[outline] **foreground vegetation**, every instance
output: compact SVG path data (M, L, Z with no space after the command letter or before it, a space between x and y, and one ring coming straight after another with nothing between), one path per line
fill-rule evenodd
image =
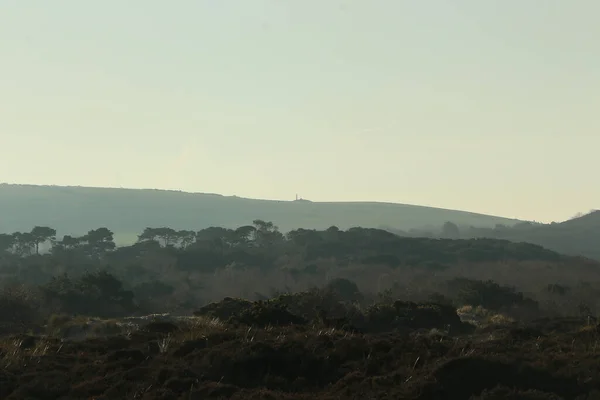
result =
M345 231L332 227L322 231L298 229L283 235L272 222L256 220L250 225L229 229L213 227L196 232L166 228L146 228L133 246L116 247L112 231L105 227L89 230L86 235L57 238L54 228L41 226L0 237L0 399L82 399L203 399L207 398L260 399L357 399L380 398L447 399L593 399L600 384L597 314L600 309L600 262L565 256L535 245L490 239L461 240L400 237L383 230L354 228Z
M362 295L349 281L338 281L322 289L285 295L266 301L251 302L231 298L199 308L191 317L160 315L136 318L102 319L85 317L53 316L42 326L25 334L6 334L0 342L0 397L4 399L65 399L69 398L122 399L397 399L596 399L600 394L599 332L594 317L542 319L520 323L505 315L467 306L457 310L449 304L408 302L386 299L365 308L359 306Z

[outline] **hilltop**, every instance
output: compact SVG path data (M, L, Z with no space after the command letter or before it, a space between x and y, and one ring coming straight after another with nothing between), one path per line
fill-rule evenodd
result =
M27 231L35 225L51 226L61 234L82 234L93 228L104 226L109 227L115 232L117 238L132 238L146 227L168 226L172 228L197 230L211 226L233 227L245 225L256 219L271 221L285 232L295 228L324 229L333 226L346 229L356 226L371 228L387 227L405 231L440 226L448 220L460 225L489 228L499 224L511 226L520 221L512 219L453 210L402 204L367 202L328 202L259 200L212 194L157 190L47 186L0 184L0 232Z

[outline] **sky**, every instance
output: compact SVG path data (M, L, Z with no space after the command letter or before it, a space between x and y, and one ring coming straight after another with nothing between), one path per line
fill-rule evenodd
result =
M433 206L546 222L559 221L600 206L600 186L597 181L600 147L600 3L596 0L425 0L180 0L169 2L162 0L0 0L0 182L42 184L171 189L258 198L292 200L297 195L313 201L381 201Z

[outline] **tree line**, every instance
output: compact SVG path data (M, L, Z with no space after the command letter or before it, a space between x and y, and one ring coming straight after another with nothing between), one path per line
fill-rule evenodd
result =
M147 227L138 237L136 245L143 244L154 244L162 247L185 249L195 245L207 244L212 247L229 248L241 246L262 247L282 242L287 239L294 240L297 236L302 235L302 229L284 235L272 222L256 219L252 224L234 229L219 227L210 227L198 231L186 230L177 230L167 227ZM81 236L64 235L62 239L57 239L57 232L54 228L45 226L35 226L30 232L24 232L4 233L0 234L0 253L10 253L22 257L40 254L40 248L45 245L49 245L51 253L58 253L73 250L80 250L92 256L100 256L117 248L112 231L105 227L94 229Z
M91 255L98 255L115 249L114 234L107 228L100 228L91 230L86 234L80 237L74 237L66 234L60 241L55 238L57 233L54 228L43 226L36 226L29 232L15 232L11 234L0 234L0 252L7 252L22 257L34 254L40 255L40 246L50 243L51 251L69 250L79 248L85 251Z
M24 257L40 254L43 245L50 255L60 257L62 263L76 255L78 261L83 256L88 259L126 259L133 260L143 254L165 251L177 257L179 265L223 265L231 262L248 265L270 266L280 257L292 256L305 261L334 257L344 263L380 264L392 266L421 264L425 262L435 265L466 261L475 262L513 259L556 260L561 257L556 253L534 245L491 239L475 239L463 240L402 237L385 230L356 227L343 231L334 226L322 231L299 228L283 234L273 222L256 219L249 225L236 228L210 227L198 231L173 229L168 227L147 227L138 236L135 244L123 247L116 247L113 231L105 227L94 229L81 236L66 235L57 240L55 228L37 225L29 232L17 232L10 234L0 234L0 254ZM447 225L447 234L455 230Z
M96 315L125 315L133 310L134 298L143 310L188 309L218 293L236 290L244 296L269 297L272 291L283 290L299 282L325 282L331 271L343 271L360 276L372 266L399 269L418 267L422 271L436 271L481 263L514 261L562 261L559 254L534 245L491 239L477 239L463 240L402 237L384 230L358 227L342 230L334 226L324 230L296 229L284 234L272 222L256 219L251 224L236 228L210 227L196 231L174 229L167 227L146 227L138 236L135 244L116 247L112 231L105 227L94 229L81 236L66 235L59 239L53 227L36 226L31 231L0 235L0 285L28 285L40 295L41 303L57 309L51 312L81 313L92 312ZM273 272L277 283L262 278ZM219 289L214 284L226 285Z

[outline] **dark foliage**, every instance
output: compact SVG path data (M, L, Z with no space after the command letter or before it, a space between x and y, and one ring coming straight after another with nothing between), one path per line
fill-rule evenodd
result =
M499 311L517 307L529 307L532 311L536 311L538 306L536 302L531 299L526 298L523 293L517 292L515 288L500 285L490 280L486 281L481 281L463 278L455 278L447 283L449 292L454 294L458 305L462 305L481 306L486 309Z
M42 294L46 303L56 305L60 311L72 314L95 315L101 317L107 317L124 316L132 313L135 309L132 292L123 289L122 284L117 278L105 271L94 273L87 273L77 279L73 279L66 275L57 277L41 287Z

